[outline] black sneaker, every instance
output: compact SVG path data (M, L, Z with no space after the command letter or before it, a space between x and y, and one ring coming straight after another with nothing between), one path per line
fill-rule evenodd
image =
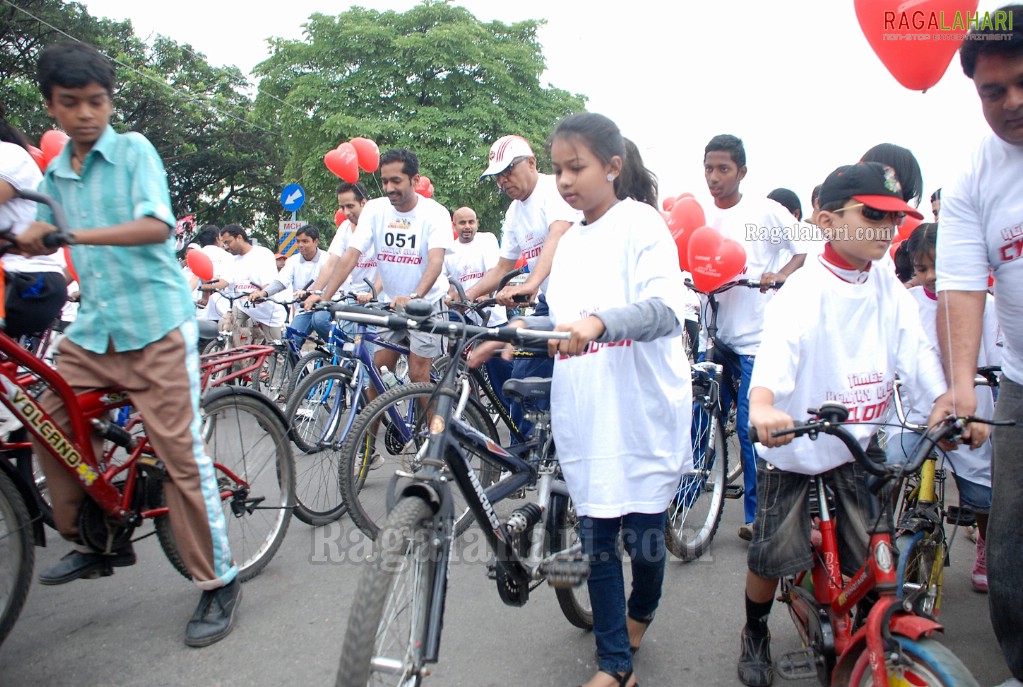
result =
M741 637L741 653L738 663L738 676L741 682L748 687L769 687L773 681L773 667L770 655L770 633L761 638L751 637L744 626Z
M57 562L49 566L39 574L39 582L44 585L59 585L83 578L92 579L112 575L112 567L126 567L136 564L136 556L130 543L128 545L108 555L95 552L70 551Z
M196 610L186 627L185 644L191 647L204 647L219 641L228 635L232 630L235 616L242 594L241 583L236 579L229 584L216 589L203 591Z

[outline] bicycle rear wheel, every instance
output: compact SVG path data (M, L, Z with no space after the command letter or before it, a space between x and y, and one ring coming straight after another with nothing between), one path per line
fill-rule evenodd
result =
M422 680L423 651L433 586L440 550L433 544L434 532L430 521L432 511L428 503L416 496L400 500L389 516L375 545L375 554L362 571L346 631L336 683L340 687L362 687L370 685L420 685Z
M34 541L30 515L19 490L7 474L0 470L0 646L9 633L20 614L28 595L34 563Z
M728 466L727 475L727 484L732 484L736 482L742 474L743 468L741 453L741 447L736 427L737 425L737 410L734 404L729 409L727 421L724 425L724 431L726 450L726 455L735 461Z
M893 637L900 644L903 656L907 659L906 663L898 665L888 664L886 685L911 685L915 687L977 687L978 683L971 673L953 653L934 639L924 638L914 640L897 635ZM853 687L876 687L870 670L868 653L864 650L854 666L849 684Z
M274 556L284 539L291 520L294 498L294 469L290 445L283 422L268 400L249 391L240 390L236 393L217 394L203 403L203 435L209 456L213 459L222 502L228 542L238 570L238 579L243 582L259 574ZM154 523L161 546L170 561L183 575L190 578L178 550L168 516L155 517Z
M323 350L315 349L303 355L293 367L285 391L285 395L289 404L295 390L302 381L311 373L326 366L331 364L333 359L331 355Z
M336 521L343 516L346 511L339 484L340 443L344 438L343 433L351 421L350 414L357 411L359 403L352 408L353 399L359 399L361 392L351 385L351 374L347 369L337 366L326 366L308 375L297 387L288 408L287 419L292 440L302 451L296 459L296 517L307 524L318 526Z
M694 403L692 434L693 440L693 470L684 474L680 481L677 492L668 508L665 529L666 548L674 555L686 562L695 561L706 551L719 525L726 483L725 467L727 462L723 428L719 417L715 414L709 414L701 403Z
M376 538L379 529L386 517L395 471L414 473L421 469L417 455L426 438L426 423L423 416L424 406L437 388L434 383L415 383L392 389L376 398L359 413L351 430L341 447L339 473L341 494L350 516L358 528L372 539ZM483 486L491 485L500 476L500 468L469 447L463 446ZM462 418L465 422L500 445L495 427L471 399ZM456 535L462 533L474 519L465 510L465 500L457 490L452 490L456 519Z

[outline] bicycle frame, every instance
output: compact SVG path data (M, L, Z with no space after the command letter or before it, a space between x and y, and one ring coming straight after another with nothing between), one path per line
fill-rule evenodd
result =
M832 684L843 684L863 651L867 651L867 657L875 685L887 684L886 656L892 650L891 634L899 634L913 639L943 628L939 623L904 610L897 593L899 587L896 568L898 558L892 545L891 534L875 526L870 535L867 561L847 582L843 583L834 524L828 506L823 478L817 475L813 483L821 509L819 526L822 542L815 553L813 567L810 572L814 587L813 596L801 584L806 573L782 581L782 600L788 605L804 645L810 648L814 640L809 631L811 622L828 621L829 632L822 632L823 646L819 649L832 677ZM864 624L853 633L851 612L873 589L881 595L871 609ZM883 502L881 520L890 520L889 504Z

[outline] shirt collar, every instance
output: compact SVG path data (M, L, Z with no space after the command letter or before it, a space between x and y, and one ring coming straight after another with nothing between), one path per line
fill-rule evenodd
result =
M825 245L823 254L818 257L822 265L840 279L849 283L858 284L864 284L868 279L872 263L868 261L866 268L861 271L856 269L847 261L839 255L830 242Z
M114 153L117 135L112 126L108 124L106 128L87 155L83 165L83 172L85 162L95 153L101 155L108 162L115 164ZM74 150L72 141L68 141L53 167L52 175L67 178L78 178L79 176L72 168L71 158Z

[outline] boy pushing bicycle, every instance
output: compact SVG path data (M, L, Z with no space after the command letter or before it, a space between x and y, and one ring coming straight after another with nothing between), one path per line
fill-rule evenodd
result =
M826 401L838 401L850 409L851 431L866 449L890 400L896 373L904 381L917 407L930 407L946 388L937 353L922 334L916 305L893 272L873 266L888 250L895 228L906 214L922 219L922 215L903 201L899 182L892 170L874 162L840 167L829 175L821 188L819 224L828 242L822 254L793 275L767 307L763 340L751 378L750 421L766 450L757 463L757 507L753 538L749 550L745 596L747 623L743 630L738 670L740 680L747 686L766 687L773 679L767 623L779 579L809 569L813 563L807 493L813 475L830 473L838 514L836 522L843 573L851 575L866 557L872 494L867 491L865 473L838 438L822 434L815 442L802 441L792 444L792 436L771 437L773 431L793 427L793 419Z
M143 415L149 439L168 470L165 494L175 539L193 579L203 591L198 608L186 628L185 643L190 646L207 646L230 633L241 592L229 546L214 468L200 434L197 325L188 286L174 257L174 220L163 163L151 143L138 133L118 134L110 125L115 72L106 58L91 47L80 43L57 43L46 48L40 56L37 78L49 112L70 136L70 142L49 167L39 190L54 197L66 211L75 245L71 253L82 283L79 316L60 345L60 373L77 393L116 385L129 392L134 407ZM130 544L115 550L97 551L85 546L78 530L78 512L86 496L79 481L39 445L34 451L46 475L57 529L75 548L40 574L40 583L53 585L110 573L111 568L133 565L136 559ZM50 210L40 205L38 219L17 239L20 249L31 256L55 251L43 245L44 236L55 231ZM41 403L54 419L66 427L69 415L49 391Z

